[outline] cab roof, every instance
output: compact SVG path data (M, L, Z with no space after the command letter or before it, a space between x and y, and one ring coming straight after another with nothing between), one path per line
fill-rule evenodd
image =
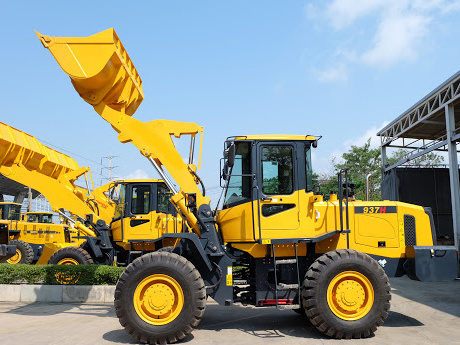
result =
M319 140L312 135L248 135L246 136L237 136L233 137L235 141L240 140L257 140L278 141L312 141Z
M111 183L138 183L136 182L145 183L164 183L164 181L160 179L126 179L122 180L116 180Z
M53 213L51 212L44 212L34 211L32 212L26 212L27 215L38 214L42 214L53 215Z
M22 206L22 204L13 202L0 202L0 205L13 205Z

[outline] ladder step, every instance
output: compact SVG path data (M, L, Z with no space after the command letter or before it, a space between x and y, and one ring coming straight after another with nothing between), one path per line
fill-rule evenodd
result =
M290 305L278 305L278 309L289 309L287 310L300 309L301 307L301 306L297 304L292 304Z
M248 281L247 280L235 279L233 281L233 285L248 285Z
M282 259L280 260L276 260L275 264L277 265L282 264L293 264L297 262L297 260L295 259Z
M142 254L142 251L135 251L131 250L130 253L131 254Z
M277 286L277 290L285 290L298 289L299 287L299 285L297 284L287 284L279 283Z

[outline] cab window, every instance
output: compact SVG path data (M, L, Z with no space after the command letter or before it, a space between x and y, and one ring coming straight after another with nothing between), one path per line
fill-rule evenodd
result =
M262 190L265 195L285 195L293 193L293 148L290 146L263 146L261 150L261 161L262 183Z
M27 220L27 222L38 222L38 216L35 214L29 214Z
M250 144L247 142L243 142L239 143L236 143L236 152L234 164L231 170L225 197L224 208L231 207L251 200L251 187L252 181L250 151Z
M166 186L159 184L157 186L157 212L167 214L171 213L171 208L172 206L170 202L171 194L169 190Z
M52 223L52 215L46 214L44 214L42 220L43 223Z
M132 190L131 207L131 214L148 214L150 211L150 185L136 185L138 186L133 186Z
M313 190L313 174L311 156L311 151L309 147L306 147L305 152L305 158L306 166L305 164L306 174L306 191L309 192Z
M116 203L116 205L113 219L117 219L121 218L124 213L125 202L126 198L126 186L125 184L121 184L119 185L118 186L119 192L117 197L116 200L112 198Z

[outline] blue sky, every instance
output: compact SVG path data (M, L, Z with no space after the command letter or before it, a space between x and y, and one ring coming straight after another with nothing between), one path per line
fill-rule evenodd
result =
M446 79L460 69L460 48L458 41L460 26L460 1L434 0L402 0L266 1L142 1L14 2L3 3L0 29L4 33L0 57L2 68L1 94L3 98L1 121L25 131L70 154L83 166L91 166L96 183L101 181L101 156L116 155L114 175L122 177L156 177L150 165L132 145L119 143L113 130L77 94L48 51L42 47L33 30L52 36L87 36L114 27L143 80L145 100L134 116L144 121L162 118L197 123L204 126L203 164L201 174L212 199L218 199L219 161L226 136L246 134L315 134L323 136L313 155L314 171L331 172L331 159L345 151L353 144L359 145Z

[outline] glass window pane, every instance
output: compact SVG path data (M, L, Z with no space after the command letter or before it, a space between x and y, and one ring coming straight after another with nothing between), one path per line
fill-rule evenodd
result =
M313 186L312 177L313 173L312 168L311 156L311 152L310 148L306 148L305 152L306 170L306 191L308 192L313 190Z
M118 185L119 191L118 198L117 196L116 203L117 203L115 208L114 217L112 218L116 219L121 218L124 213L126 190L126 185L124 184L120 184L122 185ZM114 200L115 202L115 199L111 199Z
M264 194L271 195L280 195L291 194L293 191L293 168L292 147L288 146L266 146L262 148L261 166L262 164L262 184L263 182L262 190Z
M52 223L52 215L45 214L44 213L42 222L45 223Z
M137 186L133 186L132 190L131 211L132 214L148 214L150 209L150 185L141 185Z
M231 170L223 208L234 206L233 205L251 200L252 176L241 176L243 175L251 175L250 144L246 142L236 143L236 152L234 165Z
M172 209L173 207L171 203L170 202L171 194L169 190L166 186L158 184L157 187L157 212L160 213L168 214L172 213Z

